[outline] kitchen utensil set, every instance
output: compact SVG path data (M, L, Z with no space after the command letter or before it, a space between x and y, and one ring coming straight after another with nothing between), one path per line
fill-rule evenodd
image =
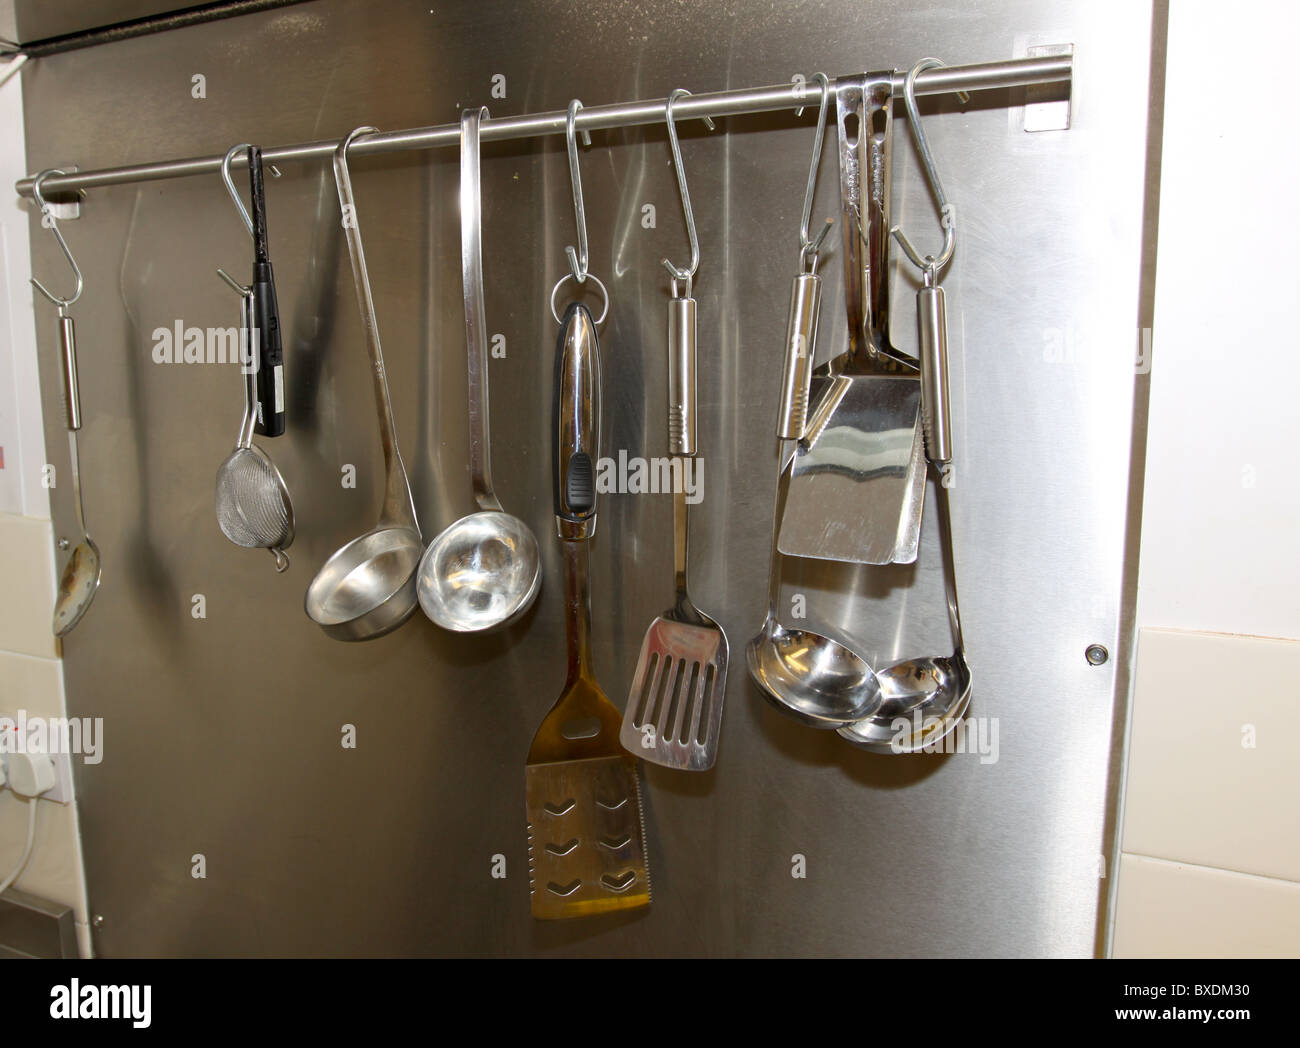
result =
M785 713L872 751L918 751L954 729L969 707L971 681L958 610L948 489L952 449L945 300L938 276L953 254L955 224L915 110L915 77L940 62L925 58L904 81L909 126L943 217L944 249L923 257L889 220L893 72L839 79L834 87L848 346L818 369L814 367L821 294L820 254L832 220L812 236L809 223L832 88L820 72L821 106L801 219L799 270L793 282L777 412L779 479L774 511L766 618L746 649L748 669L764 696ZM698 453L697 304L692 292L701 257L673 109L687 91L670 94L665 114L691 254L688 267L662 260L668 272L668 449L672 464L674 601L647 629L622 715L597 685L592 655L588 549L596 527L596 467L600 457L601 365L597 331L611 304L605 285L590 273L576 131L578 99L567 108L566 134L579 246L565 248L570 268L551 292L551 310L558 324L552 404L554 510L562 553L568 673L560 697L537 729L527 756L525 778L532 913L543 920L647 907L651 886L637 757L672 769L704 771L718 756L729 650L725 631L689 597L687 470ZM462 113L460 200L472 483L477 508L424 545L398 441L348 163L348 148L377 129L357 127L334 150L333 168L371 373L385 472L384 499L376 526L335 551L306 589L305 610L329 637L351 641L378 638L403 624L419 606L433 622L456 633L501 629L523 617L540 590L540 550L529 526L503 509L492 484L479 142L486 108ZM268 245L262 151L244 143L226 153L221 175L254 241L253 280L247 287L220 272L240 296L244 407L234 449L218 471L215 504L220 529L236 545L269 549L283 571L294 534L294 512L282 476L252 436L276 437L286 430L282 335ZM877 565L915 561L928 472L935 475L953 653L875 667L844 644L813 631L782 626L778 613L780 555ZM100 580L99 554L83 523L76 438L81 422L71 305L82 292L82 277L40 191L51 170L36 176L33 193L77 279L76 292L64 300L32 281L58 309L76 513L83 537L63 568L54 620L55 634L65 635L86 612ZM888 269L891 234L923 275L917 298L919 353L914 359L890 343ZM232 185L230 163L243 152L250 172L251 217ZM590 288L605 299L599 318L579 299ZM558 313L557 294L571 280L575 299ZM896 720L913 716L916 728L899 742Z

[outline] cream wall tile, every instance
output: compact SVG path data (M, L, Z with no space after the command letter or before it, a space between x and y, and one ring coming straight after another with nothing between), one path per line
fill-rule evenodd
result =
M53 718L64 716L64 708L60 662L0 651L0 715L15 715L21 710L26 710L29 715Z
M62 664L54 659L41 659L0 650L0 714L13 715L24 709L32 716L64 716L64 689L62 685Z
M50 521L0 513L0 649L53 658L59 654L50 626L56 584Z
M1300 642L1224 635L1144 629L1140 632L1132 716L1122 851L1300 882L1300 762L1294 758L1300 727Z
M1126 854L1121 859L1113 956L1118 958L1235 957L1300 957L1300 884Z

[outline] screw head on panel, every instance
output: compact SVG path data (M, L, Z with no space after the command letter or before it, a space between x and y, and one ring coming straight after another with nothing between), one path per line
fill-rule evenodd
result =
M1085 652L1085 657L1088 663L1093 666L1099 666L1105 664L1109 658L1109 654L1108 650L1105 646L1098 644L1093 644L1088 646Z

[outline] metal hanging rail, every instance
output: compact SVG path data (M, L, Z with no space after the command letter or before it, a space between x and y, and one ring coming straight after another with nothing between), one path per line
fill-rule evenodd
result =
M932 69L919 74L914 82L917 95L1009 88L1071 81L1073 72L1073 55L1017 59ZM696 94L679 98L674 105L675 119L713 118L805 107L816 103L819 90L806 84L785 83L771 86ZM41 188L47 197L93 188L216 173L221 169L222 154L48 176ZM458 145L460 138L460 123L380 133L358 139L349 152L354 156ZM664 122L667 98L583 107L576 116L576 127L579 132ZM565 134L567 111L558 111L485 120L481 128L482 142ZM283 163L330 158L338 143L337 139L262 149L264 163ZM15 183L20 196L32 197L32 176ZM893 94L902 97L905 74L894 74Z

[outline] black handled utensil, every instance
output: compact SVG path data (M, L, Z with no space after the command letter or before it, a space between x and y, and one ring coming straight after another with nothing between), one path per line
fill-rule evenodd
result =
M255 145L249 148L250 187L254 248L255 254L252 281L255 329L257 336L256 351L258 355L257 382L257 415L256 432L269 437L282 435L286 428L282 339L278 306L272 266L269 257L264 180L261 149Z

